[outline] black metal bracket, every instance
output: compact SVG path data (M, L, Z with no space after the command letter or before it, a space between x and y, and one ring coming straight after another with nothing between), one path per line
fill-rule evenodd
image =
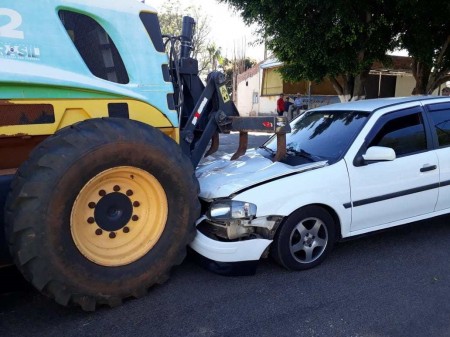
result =
M180 145L183 152L191 158L192 165L196 167L205 153L209 155L217 151L219 144L219 133L228 133L232 131L240 131L240 137L239 148L233 156L234 160L245 154L248 144L248 132L257 132L276 133L278 137L278 149L274 160L279 160L286 155L286 133L290 132L290 128L286 118L282 117L239 117L239 113L230 97L225 84L226 79L223 73L215 71L209 74L205 86L198 75L198 62L190 56L193 47L192 43L193 30L195 23L193 19L188 17L183 20L183 28L182 35L178 37L167 37L171 44L170 53L171 78L174 85L174 98L180 114ZM177 55L175 45L176 41L181 41L181 50L179 60ZM206 151L211 140L211 147Z

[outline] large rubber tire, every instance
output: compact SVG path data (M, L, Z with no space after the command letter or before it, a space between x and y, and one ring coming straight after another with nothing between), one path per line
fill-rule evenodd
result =
M271 254L275 261L284 267L289 270L304 270L312 268L322 263L332 249L336 240L337 234L337 227L333 218L324 208L313 205L301 208L290 215L277 231L271 249Z
M186 247L195 235L195 220L199 216L198 185L191 162L187 156L183 155L178 144L158 130L142 123L125 119L106 118L88 120L63 129L40 144L31 154L29 160L18 169L6 205L6 230L12 255L18 268L29 281L39 290L63 305L80 305L84 310L91 311L98 305L106 304L112 306L120 305L124 298L143 296L151 286L165 281L171 268L184 260Z

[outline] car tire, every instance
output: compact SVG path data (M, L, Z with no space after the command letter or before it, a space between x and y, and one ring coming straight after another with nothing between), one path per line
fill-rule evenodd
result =
M280 227L275 235L271 250L271 254L275 261L288 270L304 270L312 268L320 264L327 256L333 247L337 236L336 224L330 213L323 208L318 206L306 206L292 213Z
M62 305L80 305L84 310L91 311L98 305L118 306L125 298L143 296L152 285L161 283L167 280L170 269L184 260L188 243L195 237L195 219L199 216L198 185L191 162L174 141L157 129L139 122L125 119L106 118L88 120L63 129L40 144L31 154L29 159L19 169L13 182L6 206L6 224L11 253L19 270L36 288Z

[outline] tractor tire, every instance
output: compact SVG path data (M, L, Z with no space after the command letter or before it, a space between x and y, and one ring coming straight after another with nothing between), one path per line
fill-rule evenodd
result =
M172 267L182 262L186 254L186 247L195 235L195 220L199 216L198 185L191 162L174 141L157 129L142 123L126 119L107 118L87 120L61 130L41 143L31 154L29 159L17 170L6 205L6 230L12 255L19 270L36 288L62 305L80 305L85 311L93 311L99 305L118 306L127 298L144 296L151 286L165 281Z

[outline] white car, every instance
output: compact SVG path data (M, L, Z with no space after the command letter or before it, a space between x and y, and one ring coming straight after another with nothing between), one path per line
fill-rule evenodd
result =
M204 216L198 221L196 237L191 246L216 272L239 273L236 268L243 267L251 274L259 258L271 255L280 264L290 270L304 270L320 264L331 251L336 241L346 238L444 214L450 213L450 97L415 96L415 97L366 100L325 106L311 110L291 122L292 133L287 134L287 156L279 162L272 161L278 143L275 135L258 149L248 151L246 155L234 161L228 161L229 157L208 162L198 168L197 175L201 188L200 197L204 206Z

